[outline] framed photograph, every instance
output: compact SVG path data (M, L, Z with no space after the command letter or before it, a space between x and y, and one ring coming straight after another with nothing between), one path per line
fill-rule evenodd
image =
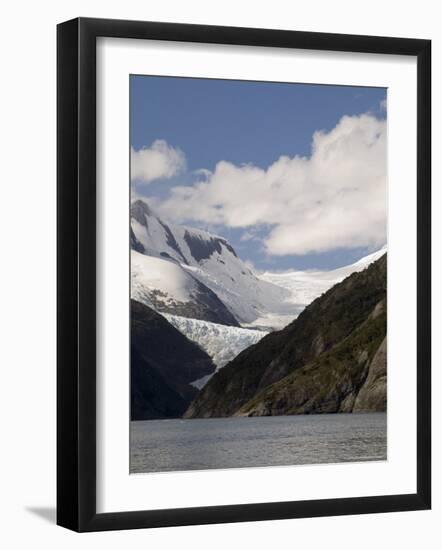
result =
M430 509L431 504L430 299L430 139L431 135L430 40L80 18L58 25L58 422L57 523L76 532Z

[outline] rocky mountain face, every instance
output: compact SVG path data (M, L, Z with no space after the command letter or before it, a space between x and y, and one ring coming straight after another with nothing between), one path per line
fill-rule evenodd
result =
M196 344L189 340L163 317L148 307L131 299L131 420L143 420L156 418L181 417L198 391L190 383L214 372L216 367L208 355Z
M385 411L387 406L387 339L385 337L378 349L370 365L367 377L359 392L355 398L355 402L353 408L353 412L358 412Z
M268 334L256 344L248 348L212 377L187 410L185 416L189 418L204 417L221 417L237 415L271 415L374 410L386 410L386 272L387 260L385 255L359 273L354 273L311 303L295 320L282 330Z

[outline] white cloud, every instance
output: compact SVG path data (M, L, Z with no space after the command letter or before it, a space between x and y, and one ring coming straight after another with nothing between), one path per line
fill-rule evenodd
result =
M210 170L203 168L195 170L192 172L197 176L202 176L200 177L206 178L210 176L211 174Z
M380 101L380 110L385 112L387 109L387 98L385 98Z
M241 241L260 240L260 238L252 231L245 231L242 235L240 239Z
M139 150L131 149L131 180L150 184L153 180L171 178L184 170L186 165L185 157L182 151L169 145L165 140L155 140L149 148L146 147Z
M319 131L314 134L311 157L281 157L265 170L252 165L237 166L229 162L220 161L204 181L199 181L190 186L173 187L169 197L159 205L163 213L179 222L195 221L237 228L269 227L263 241L266 252L271 255L305 254L312 252L322 252L342 247L380 246L386 242L386 122L366 113L360 116L344 116L330 133Z

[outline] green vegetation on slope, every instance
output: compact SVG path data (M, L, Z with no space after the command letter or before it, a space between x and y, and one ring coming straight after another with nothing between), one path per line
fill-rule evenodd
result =
M281 380L269 386L242 407L236 414L250 416L346 412L352 412L355 400L368 374L370 365L378 349L385 338L386 328L386 312L384 307L382 312L375 318L370 317L349 336L330 350L320 355L316 360L293 372Z
M357 346L360 338L369 338L368 334L351 334L361 328L378 305L386 301L386 271L387 259L385 255L362 272L353 274L318 298L303 311L298 318L282 330L268 335L255 345L245 350L213 377L198 395L186 412L186 417L215 417L232 416L260 395L262 391L299 370L295 378L299 381L298 376L315 377L315 385L303 383L304 391L315 391L321 386L320 391L327 392L326 388L341 375L345 378L350 362L354 369L352 346ZM371 358L385 335L385 320L382 325L379 316L375 324L382 333L377 335L367 352ZM351 335L353 339L344 346L344 341ZM275 410L283 410L282 406L275 406ZM376 328L370 323L370 331ZM303 370L309 366L311 370Z

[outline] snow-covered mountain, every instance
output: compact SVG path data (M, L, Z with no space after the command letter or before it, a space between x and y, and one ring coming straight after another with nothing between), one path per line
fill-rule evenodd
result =
M308 305L314 300L333 286L340 282L354 272L360 272L382 256L388 251L386 245L379 250L362 258L358 261L352 264L328 271L293 271L277 273L267 272L260 274L259 277L263 280L285 288L290 292L289 302L291 302L296 309L298 314Z
M161 313L172 313L196 319L202 319L223 324L237 326L237 321L216 294L182 268L180 264L167 260L143 254L131 249L131 297Z
M157 214L143 201L137 200L131 206L131 231L132 263L131 267L132 297L163 313L220 324L272 330L281 328L295 319L304 308L320 295L352 273L362 270L386 252L386 247L350 265L329 271L293 271L281 273L266 272L257 275L238 257L230 243L224 238L198 229L169 223Z
M142 247L145 254L152 256L158 256L175 260L186 265L198 266L203 261L208 259L216 252L221 259L228 261L234 258L238 259L234 250L224 238L201 230L181 225L175 225L162 219L142 200L138 200L131 204L131 226L135 238Z
M163 314L169 322L189 339L198 344L212 359L218 370L224 366L246 348L258 342L261 338L267 334L265 331L255 330L229 326L167 314ZM213 373L191 383L200 389L209 380Z
M181 281L183 269L192 281L196 280L215 294L239 323L252 323L272 311L288 315L292 320L292 305L286 301L290 296L290 290L257 277L252 271L236 254L232 246L223 238L195 228L171 224L162 219L143 201L137 200L131 205L131 244L134 254L145 257L152 257L176 266L164 268L168 273L166 291L162 286L161 279L150 280L149 268L143 269L143 277L138 276L138 281L132 279L132 286L139 294L143 294L142 285L150 286L148 294L152 294L153 285L159 285L156 289L169 295L171 291L171 279L176 275ZM182 302L183 297L177 299L161 296L163 305L167 301L170 307L167 312L188 317L194 316L181 310L173 311L174 302ZM177 286L182 286L180 282L172 285L175 291Z

